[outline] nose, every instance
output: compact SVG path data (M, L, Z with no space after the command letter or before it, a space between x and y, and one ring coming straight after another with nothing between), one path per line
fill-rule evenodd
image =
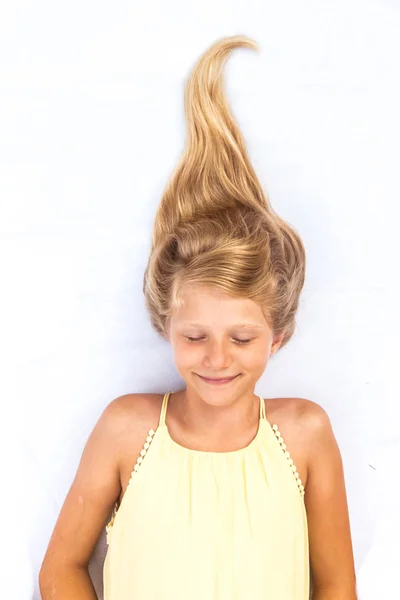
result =
M225 342L209 341L205 347L205 353L203 361L203 365L215 371L219 371L225 369L229 367L231 363L231 359L229 351Z

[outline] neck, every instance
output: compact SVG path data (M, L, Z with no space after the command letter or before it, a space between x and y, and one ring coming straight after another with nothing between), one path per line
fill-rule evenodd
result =
M185 389L175 394L175 412L177 419L186 430L198 433L206 433L209 435L218 434L219 436L225 432L242 432L252 428L258 424L260 412L260 399L252 392L245 396L241 396L228 404L210 404L194 391L189 389Z

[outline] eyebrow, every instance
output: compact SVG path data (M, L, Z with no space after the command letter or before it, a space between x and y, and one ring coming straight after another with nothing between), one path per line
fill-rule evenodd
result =
M232 329L239 328L248 328L246 327L257 329L263 329L264 327L263 325L254 323L246 322L245 323L241 323L232 325L231 327ZM202 323L193 321L194 322L183 322L179 323L182 325L189 326L199 326L204 328L207 329L208 327Z

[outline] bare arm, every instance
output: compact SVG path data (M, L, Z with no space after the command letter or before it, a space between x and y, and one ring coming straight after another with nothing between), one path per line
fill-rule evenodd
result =
M313 588L312 600L357 600L356 581L347 502L342 461L340 453L328 416L320 406L310 402L307 417L309 431L310 447L305 498L308 519L311 567Z
M126 411L122 398L112 401L104 411L89 437L84 449L76 475L62 507L46 552L39 575L39 583L42 600L98 600L88 570L89 561L97 541L121 489L119 470L119 463L123 441L123 433L126 426Z

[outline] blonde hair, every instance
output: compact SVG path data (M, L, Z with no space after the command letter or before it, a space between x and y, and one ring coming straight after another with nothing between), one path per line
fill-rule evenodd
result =
M206 51L194 67L188 79L185 90L185 112L187 124L187 138L183 155L164 192L157 211L153 228L151 252L145 273L143 289L152 324L164 338L168 337L169 319L174 309L180 302L179 292L184 284L212 286L231 296L251 299L258 303L275 335L284 335L280 348L289 341L295 331L295 317L305 276L305 251L300 237L292 227L275 213L257 178L249 159L241 133L227 105L222 84L222 71L231 51L239 47L258 48L254 41L242 35L220 39Z

